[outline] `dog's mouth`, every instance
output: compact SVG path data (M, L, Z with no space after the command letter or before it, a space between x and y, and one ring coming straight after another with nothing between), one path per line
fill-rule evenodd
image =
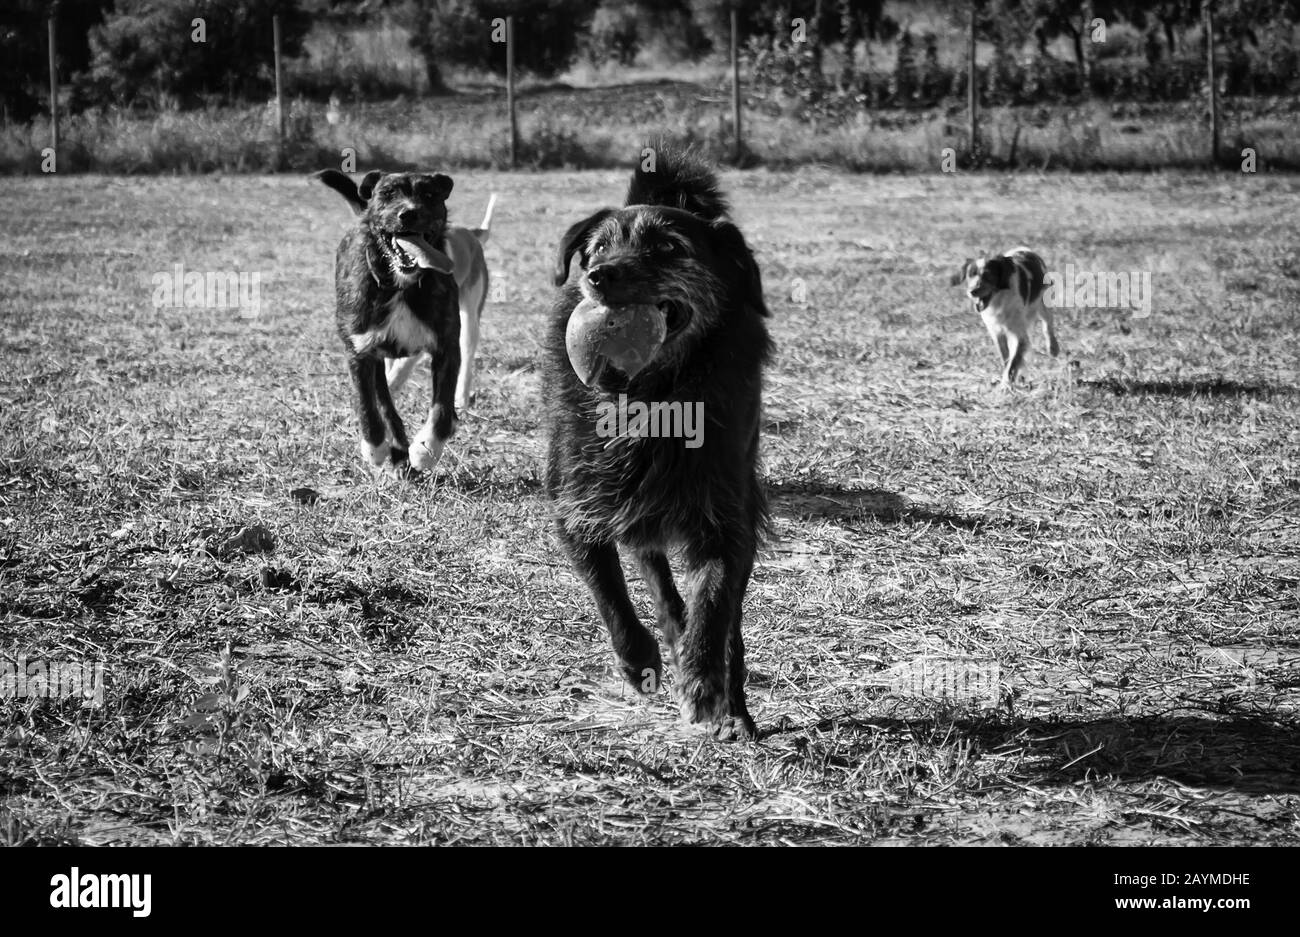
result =
M988 306L992 295L991 291L980 289L973 289L968 292L978 311L984 311Z
M424 232L398 232L385 235L385 246L399 273L410 275L421 269L430 269L440 273L449 274L453 272L455 266L447 255L430 244Z
M681 304L671 300L664 300L655 304L664 319L667 338L671 338L685 328L691 320L691 314L689 309Z

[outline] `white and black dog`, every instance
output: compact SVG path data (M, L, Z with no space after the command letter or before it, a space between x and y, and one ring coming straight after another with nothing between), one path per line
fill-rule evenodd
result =
M1002 255L966 260L951 280L952 285L964 284L968 295L997 346L1003 366L1001 384L1005 389L1012 385L1022 365L1025 352L1030 346L1029 333L1033 321L1041 319L1050 354L1058 357L1060 348L1055 331L1052 311L1043 302L1047 270L1043 259L1027 247L1017 247Z
M484 252L489 235L496 195L492 193L479 228L472 228L450 225L446 228L444 245L446 253L453 265L453 276L458 288L461 329L460 334L461 362L455 396L457 410L466 410L472 400L476 351L480 336L480 323L489 288L489 274ZM387 361L387 375L391 391L397 393L412 373L422 355Z

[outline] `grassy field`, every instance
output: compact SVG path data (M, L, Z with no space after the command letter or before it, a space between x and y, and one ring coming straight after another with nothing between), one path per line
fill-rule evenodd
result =
M0 699L0 843L1300 843L1300 354L1295 325L1300 299L1300 180L1235 174L869 178L808 170L728 174L727 183L765 276L779 352L768 379L763 454L777 534L760 556L746 605L751 707L763 735L757 744L718 744L677 723L668 694L642 703L621 686L589 598L552 543L543 499L538 360L553 245L568 223L622 196L626 174L458 174L452 210L475 222L490 191L502 193L488 255L498 287L486 310L479 397L434 479L377 483L358 464L345 370L332 323L332 250L349 217L335 195L298 177L11 179L0 270L0 659L104 660L104 705L45 699ZM998 394L990 342L946 276L965 255L1021 242L1037 246L1054 269L1152 271L1152 314L1090 308L1059 312L1063 358L1032 357L1024 390ZM259 272L262 301L256 317L232 309L155 308L153 275L187 271ZM415 388L402 401L413 422L424 393Z

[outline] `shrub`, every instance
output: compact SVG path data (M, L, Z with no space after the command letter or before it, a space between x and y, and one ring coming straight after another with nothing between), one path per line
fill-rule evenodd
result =
M1252 63L1252 73L1255 79L1256 93L1285 94L1294 87L1296 77L1300 75L1300 53L1297 49L1293 30L1285 28L1280 24L1274 24L1275 28L1270 29L1262 35L1259 47Z
M504 42L492 42L495 21L514 15L516 38L514 53L516 67L543 76L553 75L567 68L572 62L594 13L587 0L414 0L411 28L411 46L424 58L430 86L436 89L445 86L441 71L448 64L465 65L504 74L506 69L506 46Z
M917 85L914 42L910 30L903 32L898 42L897 56L890 91L895 102L899 104L910 103L915 94Z
M173 96L186 107L216 95L230 99L265 97L273 88L273 15L280 15L283 53L291 57L301 52L301 42L309 24L294 0L117 0L115 10L89 34L91 61L89 73L79 85L79 97L89 102L130 104L141 100L154 104L163 96ZM204 41L194 41L196 19L203 19Z
M519 142L519 162L521 167L535 169L570 169L585 168L597 164L595 154L591 153L584 142L591 134L580 133L573 128L543 120L536 125L524 131ZM501 166L508 163L508 140L499 159Z
M28 120L41 109L48 78L47 43L47 20L50 4L41 0L6 0L0 7L0 105L11 119ZM103 20L105 9L112 6L111 0L61 0L57 7L56 38L60 77L64 79L86 68L90 60L89 31Z
M636 4L625 0L607 0L596 11L593 17L589 34L584 43L586 56L593 64L600 65L610 62L625 66L633 65L643 41L640 26L641 19Z
M1106 41L1092 44L1093 54L1097 61L1143 58L1147 55L1146 42L1142 34L1130 26L1123 24L1112 24L1106 30Z

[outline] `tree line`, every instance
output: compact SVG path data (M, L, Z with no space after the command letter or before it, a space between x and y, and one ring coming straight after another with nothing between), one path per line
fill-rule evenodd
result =
M465 68L504 73L505 47L494 39L493 23L513 15L516 26L515 67L542 77L559 74L579 59L629 65L650 47L687 61L726 54L730 40L730 11L735 6L744 57L758 92L781 88L812 102L833 98L851 106L929 104L964 92L964 67L940 61L935 31L915 31L908 4L863 0L607 0L594 7L589 0L62 0L8 0L0 9L0 103L9 119L26 119L40 110L47 76L46 19L56 16L59 70L73 110L99 105L142 106L166 97L184 107L211 101L264 100L271 91L270 42L272 16L280 16L283 54L297 57L313 24L342 28L390 20L405 26L433 92L446 90L448 71ZM1203 17L1203 0L975 0L977 35L995 49L985 88L1012 100L1041 100L1072 94L1174 98L1196 92L1198 48L1187 48ZM1300 17L1300 0L1213 0L1218 34L1226 50L1229 93L1267 93L1292 89L1299 63L1290 37ZM1095 23L1128 25L1142 39L1121 67L1106 62L1118 56L1094 43ZM960 35L969 20L970 3L916 4L915 11L946 19L945 31ZM893 68L880 70L863 51L863 40L894 47ZM1063 38L1072 55L1054 59L1048 47ZM1033 62L1017 55L1025 47L1038 50Z

